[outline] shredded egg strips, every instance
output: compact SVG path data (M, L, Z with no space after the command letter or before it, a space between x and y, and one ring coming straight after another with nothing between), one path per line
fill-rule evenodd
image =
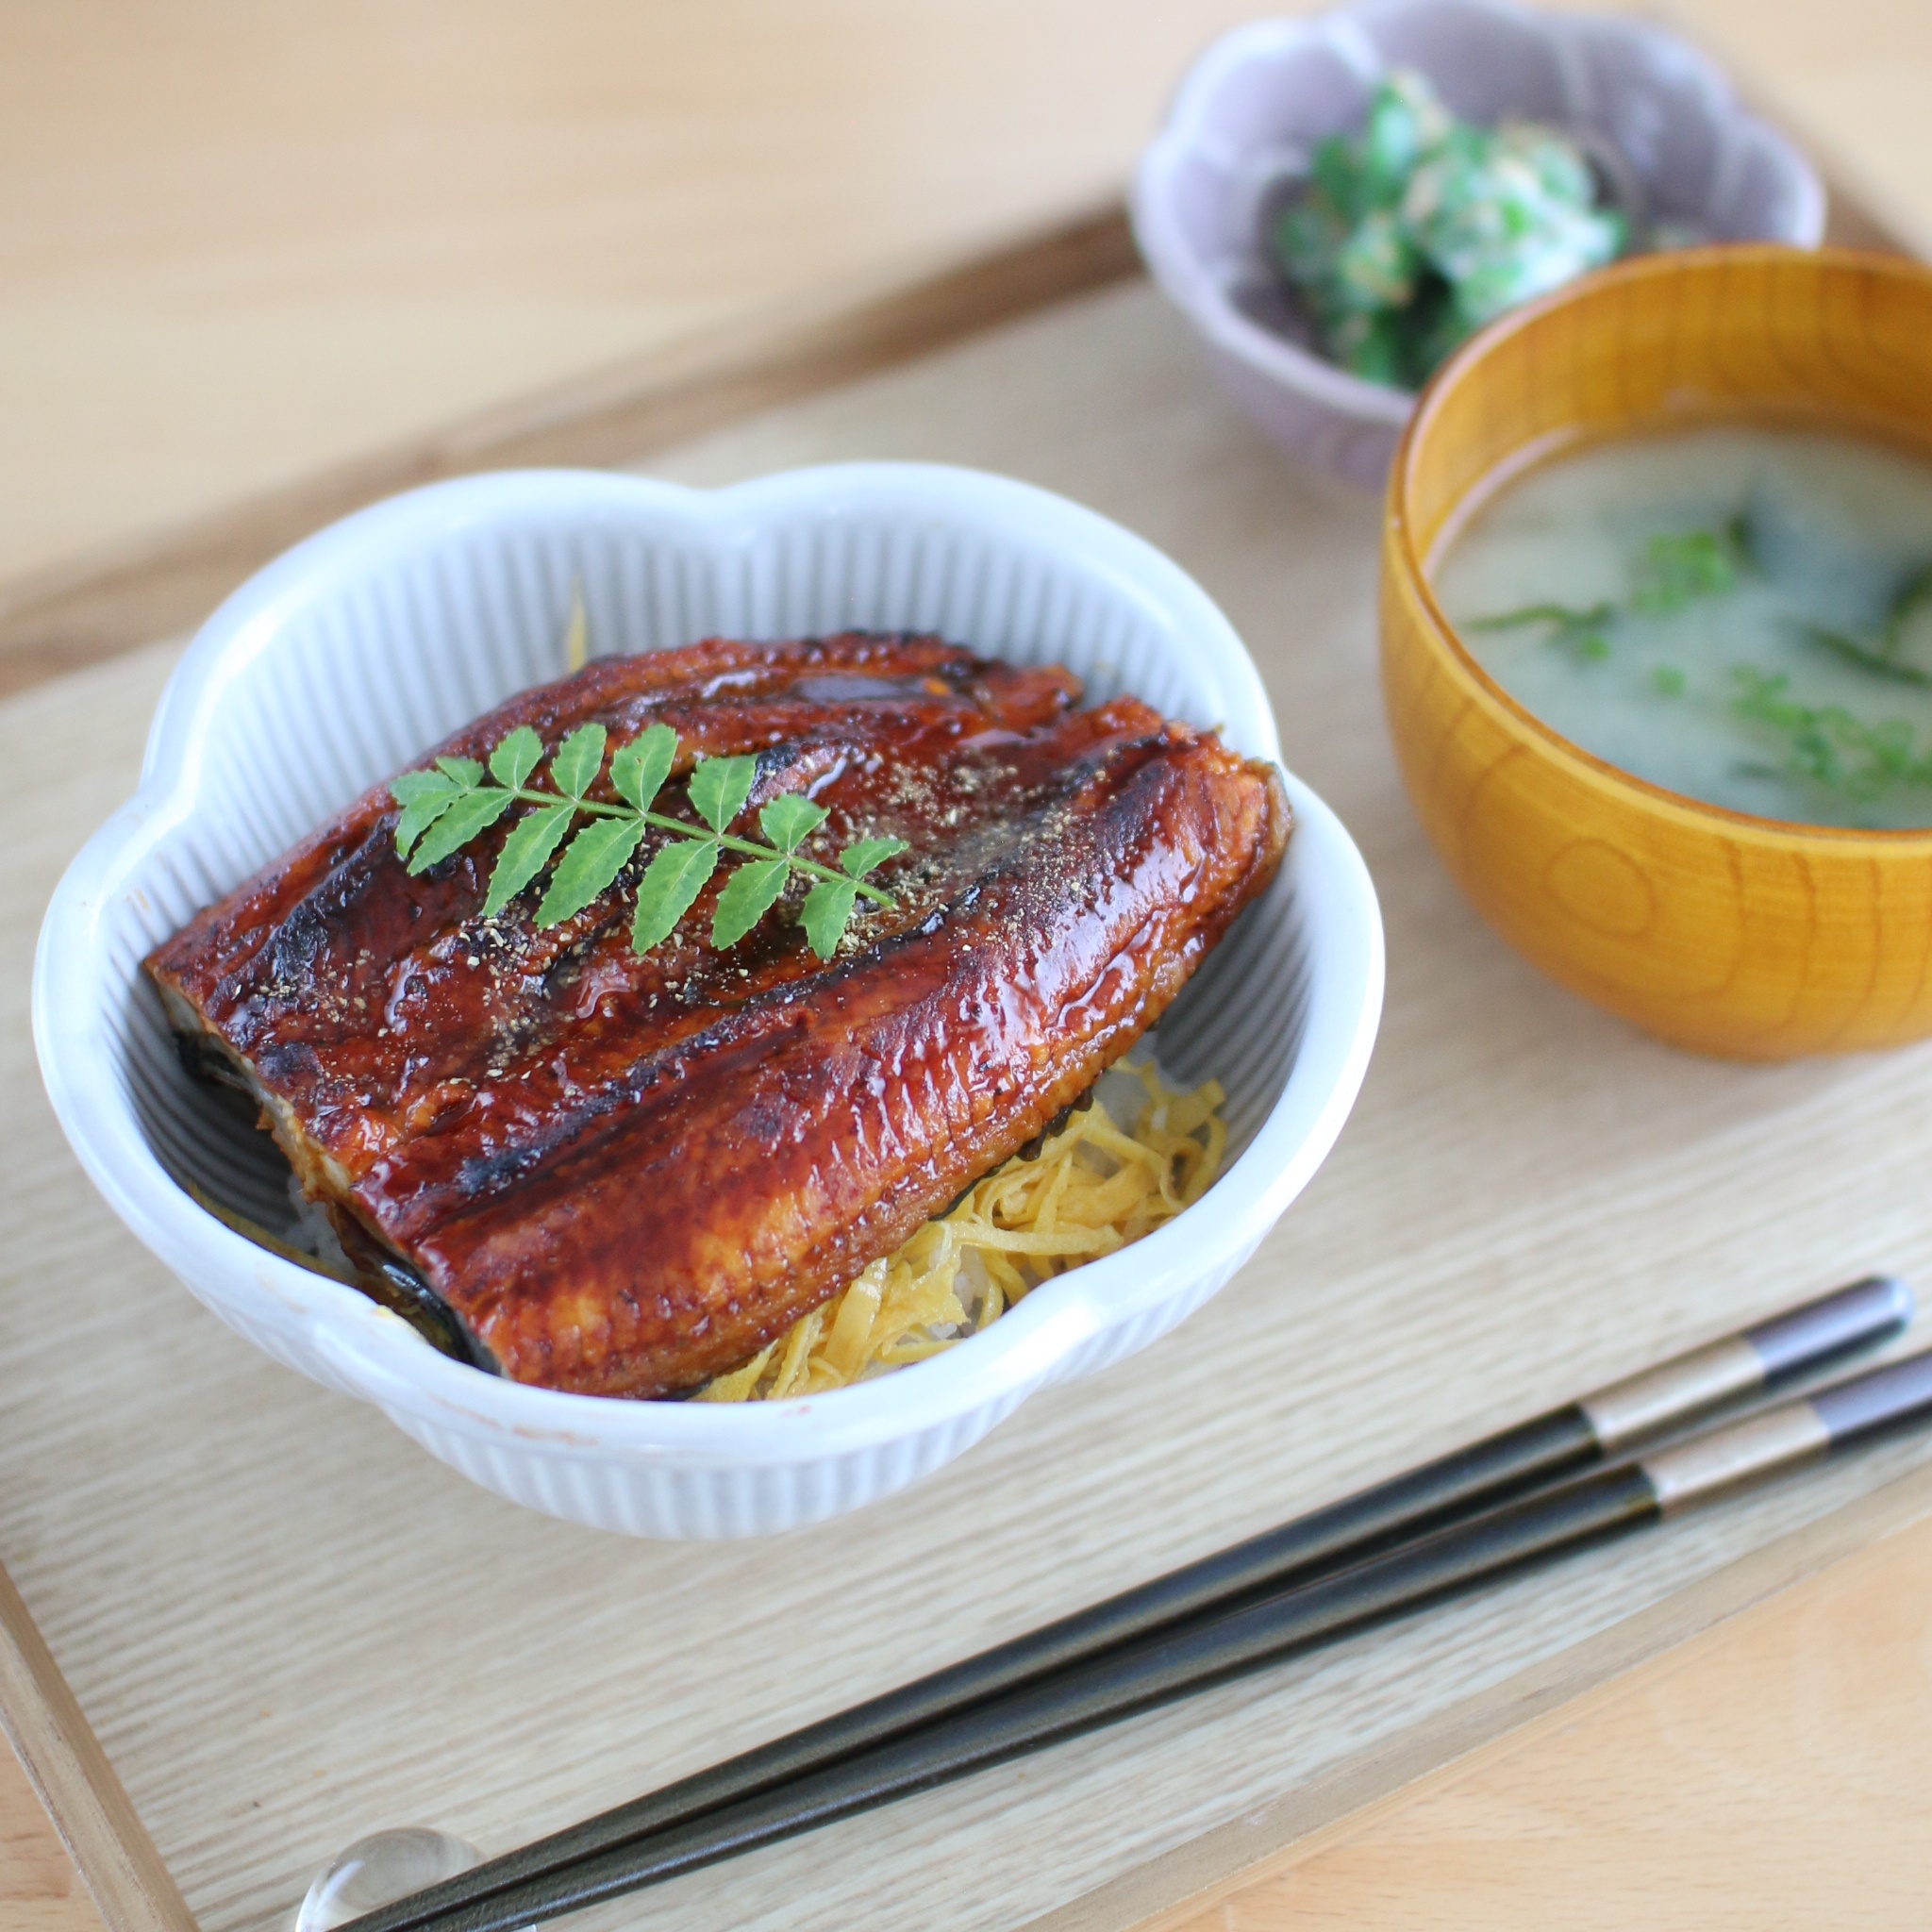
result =
M928 1357L982 1330L1041 1282L1138 1240L1198 1201L1214 1180L1226 1146L1223 1088L1213 1080L1189 1093L1168 1089L1150 1061L1116 1066L1091 1103L1029 1159L1017 1156L981 1181L944 1217L927 1223L892 1255L869 1265L841 1293L808 1314L742 1367L710 1382L693 1399L714 1402L757 1401L819 1393ZM1144 1094L1131 1133L1123 1130L1108 1111L1105 1088L1119 1090L1137 1079Z

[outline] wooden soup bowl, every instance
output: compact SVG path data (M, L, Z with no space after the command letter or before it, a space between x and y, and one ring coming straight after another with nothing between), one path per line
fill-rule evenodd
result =
M1802 422L1874 434L1932 456L1932 272L1894 257L1745 245L1654 256L1615 267L1505 318L1457 354L1426 391L1399 445L1389 486L1380 590L1381 670L1388 718L1406 783L1430 840L1460 887L1505 940L1563 985L1682 1048L1755 1060L1890 1046L1932 1033L1932 830L1858 832L1756 818L1691 800L1632 776L1579 749L1505 694L1466 651L1433 597L1426 570L1464 517L1505 479L1585 440L1713 421Z

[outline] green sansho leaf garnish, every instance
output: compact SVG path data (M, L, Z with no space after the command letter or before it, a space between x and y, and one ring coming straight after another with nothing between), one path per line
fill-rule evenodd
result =
M422 872L447 858L495 823L509 807L517 795L505 789L480 786L458 791L418 843L410 870Z
M677 737L674 728L658 723L619 749L611 759L611 781L618 793L641 812L649 808L666 778L675 756Z
M486 918L500 913L516 894L531 883L548 861L570 826L574 814L566 804L538 808L518 822L509 834L493 872L483 909Z
M441 770L407 773L391 786L391 797L403 808L397 828L398 849L407 854L420 837L453 803L462 788Z
M826 818L825 809L795 794L785 794L765 806L759 815L760 825L766 836L781 852L792 853Z
M826 821L825 808L791 793L771 800L758 813L764 842L731 833L757 780L757 759L749 755L698 758L687 784L688 797L702 824L653 809L679 750L677 733L660 722L620 746L608 758L608 780L621 804L589 798L605 766L608 734L597 724L574 729L548 757L548 788L533 783L545 759L545 746L528 725L512 730L491 751L487 763L449 757L396 779L389 789L399 811L395 843L411 874L421 874L460 850L517 806L529 808L513 824L491 871L483 908L486 918L499 913L555 862L536 912L537 925L549 928L575 917L612 888L651 831L667 834L639 879L631 940L639 955L660 943L691 908L726 854L743 859L727 876L713 913L710 942L720 950L737 943L772 910L794 874L813 880L801 914L808 941L821 959L831 959L861 897L885 907L895 901L868 875L908 847L899 838L867 837L841 849L836 868L806 856L803 848Z
M860 839L841 854L841 868L853 879L861 880L883 862L908 848L905 842L893 837Z
M710 839L692 842L672 842L656 854L640 883L632 936L633 949L641 955L668 936L711 877L720 858L718 843Z
M603 764L607 735L604 725L591 724L580 727L568 735L552 758L551 775L558 791L571 798L580 799L594 780Z
M852 912L859 891L872 891L860 882L878 865L907 848L903 841L893 838L872 838L857 841L841 854L841 865L847 877L825 877L809 890L803 910L803 921L809 941L822 958L828 958Z
M493 751L489 761L490 772L501 785L513 790L521 788L541 761L544 748L537 733L529 726L520 726L507 736Z
M702 760L695 768L687 786L691 804L714 831L722 834L743 808L756 777L756 759L748 755Z
M783 889L790 874L790 860L782 857L769 860L751 861L738 867L727 880L719 896L713 921L712 941L720 949L735 944L765 915Z
M537 921L541 927L551 927L570 920L608 891L642 840L645 828L641 817L595 819L575 835L558 864L538 910Z

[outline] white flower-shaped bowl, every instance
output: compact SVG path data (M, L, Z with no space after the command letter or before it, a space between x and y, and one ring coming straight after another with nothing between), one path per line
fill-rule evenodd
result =
M242 1239L190 1197L188 1181L272 1229L290 1220L284 1174L264 1136L222 1112L182 1069L140 961L153 946L352 797L512 691L561 675L566 609L581 584L594 650L641 652L716 635L774 639L855 627L936 631L991 656L1072 666L1095 700L1127 691L1261 758L1279 759L1275 727L1255 667L1219 609L1173 562L1114 525L1060 498L994 476L926 466L857 465L789 473L710 493L605 474L514 473L441 484L378 505L313 537L244 585L210 619L172 677L153 726L139 791L76 857L47 911L37 958L33 1021L44 1080L76 1155L115 1210L211 1310L280 1361L376 1406L430 1452L506 1497L585 1524L658 1538L741 1536L783 1531L886 1496L958 1456L1043 1384L1097 1370L1157 1339L1224 1284L1315 1171L1354 1103L1379 1018L1384 954L1374 893L1355 845L1318 796L1288 777L1295 826L1278 880L1215 951L1158 1029L1158 1055L1175 1079L1220 1077L1229 1092L1230 1160L1205 1200L1140 1243L1044 1285L983 1334L921 1365L809 1400L737 1407L598 1399L517 1385L449 1360L364 1296Z
M1818 177L1792 143L1741 108L1724 75L1695 48L1657 27L1631 19L1540 13L1498 0L1378 0L1304 20L1259 21L1213 43L1183 81L1163 131L1141 158L1131 196L1135 234L1153 276L1200 336L1220 383L1257 426L1290 455L1361 486L1380 487L1414 397L1354 375L1324 358L1265 250L1269 218L1305 177L1315 146L1328 135L1359 127L1374 89L1391 67L1420 70L1457 115L1484 125L1517 118L1565 127L1601 165L1639 222L1680 224L1708 241L1765 241L1813 248L1823 239L1826 201Z

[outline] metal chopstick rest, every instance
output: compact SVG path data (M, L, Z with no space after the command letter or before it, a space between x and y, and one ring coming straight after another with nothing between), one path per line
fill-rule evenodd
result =
M1844 1350L1889 1337L1911 1320L1914 1300L1903 1282L1871 1276L1271 1531L571 1827L365 1916L358 1932L408 1932L452 1909L598 1859L812 1774L1127 1645L1255 1601L1603 1460L1613 1445L1674 1425L1735 1394L1750 1393Z

